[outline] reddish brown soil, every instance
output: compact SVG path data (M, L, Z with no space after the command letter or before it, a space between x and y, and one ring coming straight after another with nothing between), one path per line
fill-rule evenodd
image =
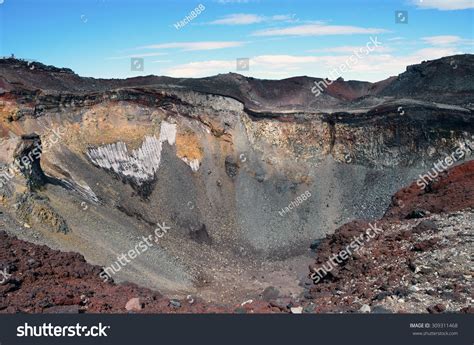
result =
M342 263L334 265L334 269L309 289L308 301L312 301L314 312L357 312L363 304L381 306L402 300L396 310L409 310L411 292L407 291L407 286L416 285L424 287L427 295L423 295L423 291L413 299L412 309L417 307L422 312L439 312L442 308L434 306L423 306L423 302L428 303L434 298L444 299L456 303L453 312L474 312L469 306L468 297L471 293L469 264L466 260L455 268L441 263L448 261L442 249L454 249L469 252L469 245L460 249L460 244L464 241L461 236L473 236L465 233L463 229L472 229L472 221L455 223L453 236L439 228L430 220L422 220L417 218L431 217L441 223L455 217L452 212L474 208L474 160L451 169L431 185L427 190L423 190L415 183L397 193L385 216L375 224L384 231L374 238L363 244L360 251L354 253ZM328 258L344 249L353 239L369 227L369 222L361 221L353 221L341 227L322 241L317 249L315 262L309 269L313 272L327 262ZM431 266L431 270L419 273L417 269L423 265ZM432 267L442 267L433 271ZM420 211L424 211L425 215L420 215ZM442 215L450 212L449 216ZM385 300L388 296L390 303Z
M80 254L74 253L66 253L26 242L10 236L0 231L0 270L6 268L11 277L0 286L0 313L15 313L19 312L34 313L55 313L59 312L82 313L126 313L125 305L132 298L138 297L144 308L138 312L149 313L225 313L234 312L237 307L222 306L205 304L200 301L195 301L191 304L188 300L180 300L181 307L174 307L170 305L170 300L157 292L130 284L104 283L99 276L102 268L88 264ZM236 311L241 312L268 313L280 311L262 302L255 302Z
M455 167L441 174L438 179L429 184L425 189L421 189L416 182L396 193L392 198L392 202L383 218L389 219L393 218L404 219L415 211L428 211L432 213L445 213L464 209L473 206L474 194L474 161L471 161Z
M179 301L180 307L173 306L169 299L154 291L129 284L104 283L99 276L102 268L88 264L80 254L66 253L26 242L0 231L0 270L6 268L11 277L0 285L0 313L14 313L18 312L37 313L59 312L88 313L126 313L125 305L131 298L139 297L143 308L140 313L257 313L288 312L288 305L304 305L306 312L349 312L359 310L362 304L373 305L389 296L405 299L410 294L401 280L411 279L413 284L421 284L431 281L440 282L449 288L448 297L459 305L465 303L466 295L470 295L470 288L458 273L449 271L442 272L435 278L426 273L419 279L415 274L418 254L434 252L445 247L435 235L439 231L429 223L418 223L420 219L404 219L428 210L430 214L452 212L474 207L474 160L449 170L425 190L421 190L415 183L395 194L391 205L384 216L376 225L385 231L363 245L362 250L350 256L343 264L339 265L317 284L311 287L302 303L291 301L283 303L257 301L243 306L223 306L206 304L198 300L191 303L186 300ZM321 242L317 250L315 263L310 269L318 268L333 254L337 253L369 227L369 223L364 221L354 221L341 227ZM443 303L424 306L425 312L441 312L446 309ZM429 295L434 298L447 293L435 289ZM464 307L455 311L472 313L472 308Z

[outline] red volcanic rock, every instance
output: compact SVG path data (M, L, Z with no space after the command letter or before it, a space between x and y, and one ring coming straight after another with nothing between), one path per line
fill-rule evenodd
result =
M0 313L15 313L19 312L32 313L125 313L129 310L133 312L148 313L228 313L233 312L234 308L207 304L195 299L192 304L185 300L180 301L180 308L173 307L169 299L163 296L158 292L139 287L132 283L118 284L111 282L105 283L99 276L101 268L87 263L82 255L75 253L66 253L23 241L8 235L3 230L0 234L0 270L5 269L10 276L0 287ZM280 312L280 309L272 307L268 303L259 301L244 306L248 313L265 313Z
M461 212L444 216L435 214L467 209L474 206L473 187L474 162L468 162L450 170L434 183L430 192L420 190L415 184L398 192L384 218L375 223L383 232L364 242L359 250L354 252L343 262L337 265L317 284L311 287L300 305L313 312L357 312L363 305L378 306L383 310L409 312L443 312L447 303L452 303L449 311L472 312L466 299L471 293L467 276L469 269L462 260L457 262L458 271L453 271L449 264L433 269L441 262L460 259L465 256L449 256L449 249L455 248L457 252L468 252L464 238L472 226L468 216ZM234 312L257 313L289 312L290 299L284 303L257 301L241 306L223 306L206 304L198 300L191 304L185 300L172 303L158 292L127 283L118 285L112 282L105 283L99 276L102 268L88 264L81 255L74 253L65 253L29 243L0 232L0 270L6 270L10 276L0 286L0 313L26 312L31 313L125 313L129 311L144 313L227 313ZM318 247L316 261L310 270L315 271L369 228L369 223L364 221L353 221L341 227L332 235L323 240ZM429 211L429 220L405 219L408 214L421 209ZM126 308L131 299L137 299L140 308ZM453 225L452 221L460 216L461 220Z
M125 306L125 309L128 311L139 311L143 309L142 303L141 303L139 298L133 298L129 300Z
M430 191L421 190L415 183L397 193L385 216L379 221L371 223L383 230L378 235L363 242L359 249L350 255L342 262L335 263L334 255L340 254L342 250L369 227L369 223L361 221L353 221L342 226L331 235L322 240L317 248L315 263L310 266L310 271L315 272L322 267L329 268L328 261L332 259L333 264L328 272L312 286L306 294L308 300L302 304L316 303L315 312L358 312L364 304L376 309L391 312L419 313L423 312L438 313L446 311L453 312L472 313L472 308L468 307L471 293L469 253L472 249L465 239L472 235L472 221L474 202L474 161L450 169L432 184ZM420 217L410 217L406 220L408 214L419 214ZM455 262L455 265L446 265L445 262ZM422 217L427 219L410 219Z
M131 299L139 295L143 308L140 312L147 313L167 313L178 312L182 313L227 312L225 307L206 305L198 301L191 305L185 301L181 302L182 307L177 310L169 307L169 300L157 292L130 284L104 283L99 276L101 268L87 263L82 255L74 253L64 253L56 250L22 241L3 232L0 232L0 269L5 269L11 276L0 287L0 313L15 313L19 312L34 313L69 313L74 312L87 313L126 313L126 304Z
M392 202L383 218L392 218L403 219L417 210L425 210L433 213L450 212L460 210L474 206L474 161L470 161L453 168L442 174L425 189L421 189L419 185L415 182L395 194L392 198Z
M443 305L441 304L437 304L435 305L427 308L427 309L429 313L441 313L445 311L446 309L447 308Z
M433 238L426 240L416 243L413 248L414 251L422 252L427 251L431 249L435 246L439 239Z

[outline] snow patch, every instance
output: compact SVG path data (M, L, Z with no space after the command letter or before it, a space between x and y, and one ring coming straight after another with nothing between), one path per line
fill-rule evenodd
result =
M187 157L184 157L180 159L187 164L191 168L193 172L197 172L198 171L200 167L200 163L198 159L189 160Z
M106 145L88 150L87 155L92 162L97 166L114 172L123 177L131 178L139 185L154 179L155 175L159 168L161 160L162 144L167 141L170 145L175 145L177 128L176 124L174 124L163 121L161 125L159 140L154 136L146 136L141 147L129 153L127 146L124 142L119 142Z

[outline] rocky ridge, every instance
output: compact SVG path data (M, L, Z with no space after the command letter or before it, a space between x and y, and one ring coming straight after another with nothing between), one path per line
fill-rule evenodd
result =
M426 171L437 161L472 140L474 131L472 117L472 55L460 55L418 64L399 76L376 83L337 80L317 98L310 89L319 78L299 77L278 81L258 80L233 74L197 79L179 79L151 76L118 80L107 80L80 77L69 70L11 59L0 60L0 130L1 134L0 167L5 171L19 155L27 158L32 138L40 138L44 149L33 170L15 173L2 184L0 193L3 210L19 222L20 227L6 227L9 234L56 249L81 252L89 263L107 267L116 260L117 254L127 252L139 238L151 234L158 223L166 223L173 228L153 250L136 259L117 274L117 281L127 281L182 298L191 293L209 301L224 301L232 305L273 286L295 299L304 289L297 284L307 275L305 267L311 259L309 242L322 238L354 219L378 219L384 215L394 193ZM308 192L311 198L283 216L279 212ZM419 92L407 92L411 84L418 85ZM470 154L455 164L472 159Z

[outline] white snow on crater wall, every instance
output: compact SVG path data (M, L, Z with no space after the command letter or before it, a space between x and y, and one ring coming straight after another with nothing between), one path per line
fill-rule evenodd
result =
M199 170L200 164L199 160L197 159L190 160L186 157L184 157L180 159L187 164L191 168L193 172L197 172Z
M163 121L161 125L160 134L160 140L159 138L160 143L161 143L167 140L170 145L174 145L176 140L177 127L176 124L169 123L165 121Z
M174 145L175 143L177 130L176 129L176 125L165 122L163 122L161 127L160 136L160 142L164 142L166 139L170 145ZM195 159L193 160L189 160L185 157L181 158L180 159L184 162L191 168L193 172L195 172L199 170L200 164L199 160Z
M87 153L90 160L96 165L102 168L110 170L122 176L134 179L138 185L153 179L159 167L161 159L162 144L166 141L171 145L175 145L176 135L176 125L163 121L161 127L159 139L154 136L146 136L140 148L129 153L125 142L119 142L102 146L94 149L90 149Z

